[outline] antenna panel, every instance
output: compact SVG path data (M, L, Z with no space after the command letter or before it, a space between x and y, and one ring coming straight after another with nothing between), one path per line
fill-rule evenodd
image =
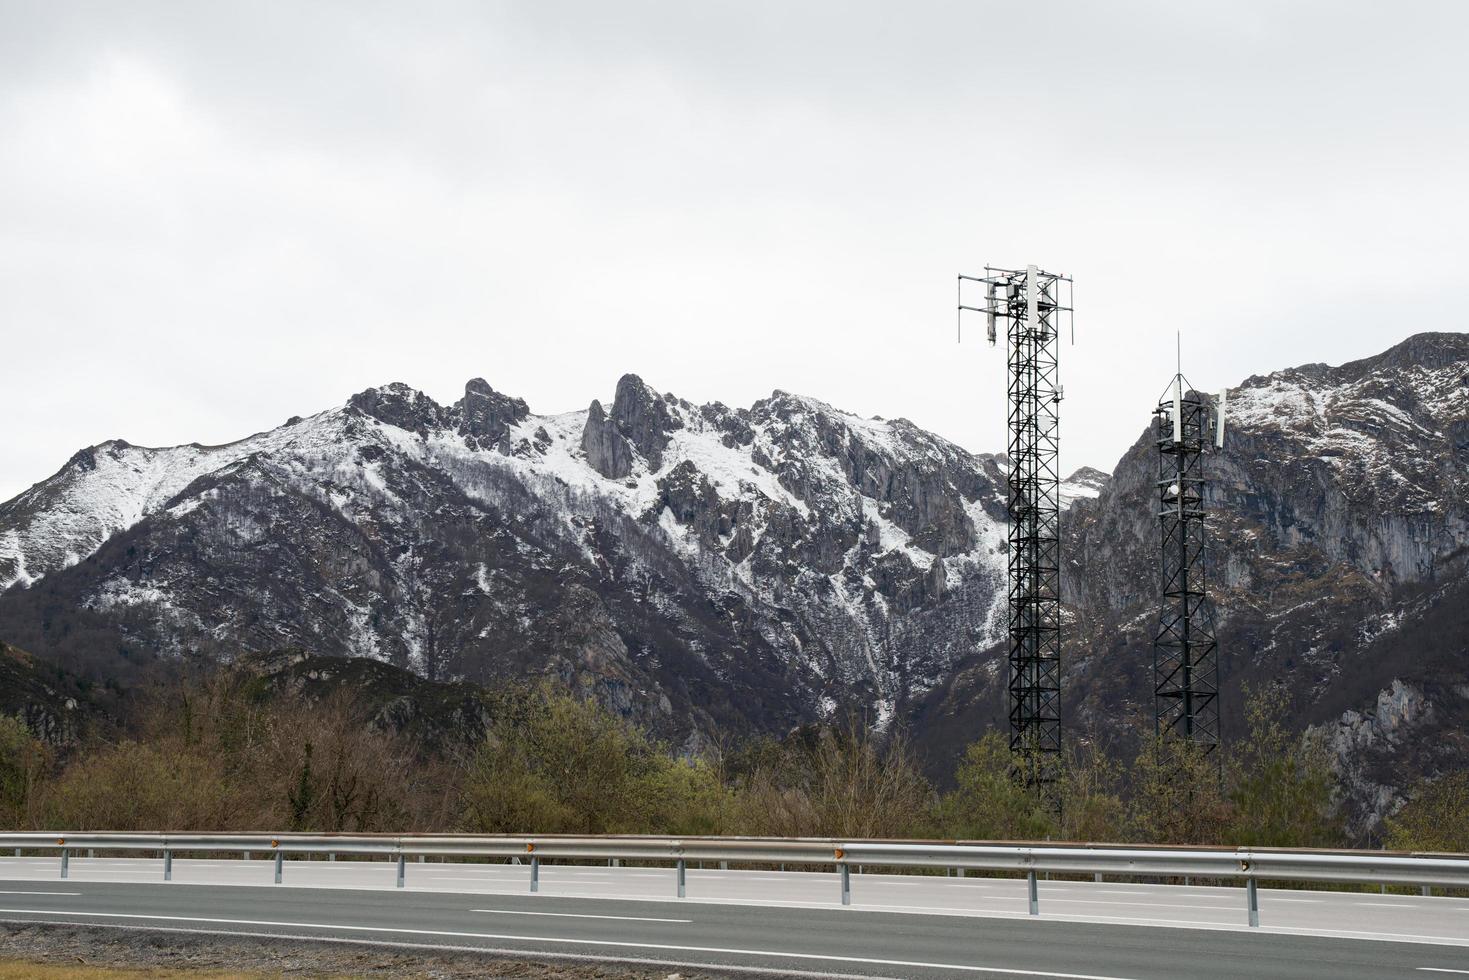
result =
M1217 397L1216 420L1216 449L1222 449L1225 436L1227 389L1221 389Z
M1039 319L1038 307L1039 297L1039 291L1036 277L1038 270L1036 265L1027 265L1026 275L1027 329L1038 331L1042 329Z
M1182 443L1182 376L1175 376L1172 413L1173 433L1173 443Z
M986 315L987 337L990 346L995 346L997 339L996 310L997 297L995 284L991 282L986 284Z

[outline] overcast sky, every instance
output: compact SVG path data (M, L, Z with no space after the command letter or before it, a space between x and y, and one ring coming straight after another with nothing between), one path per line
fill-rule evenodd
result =
M1004 449L1003 354L983 345L981 323L955 344L954 274L1036 262L1076 277L1076 345L1063 350L1063 467L1110 466L1136 437L1173 368L1175 330L1182 329L1186 374L1209 389L1287 365L1364 357L1422 329L1465 329L1463 282L1469 259L1468 3L1230 2L997 3L595 2L582 3L0 2L0 500L51 474L78 448L114 437L145 445L224 442L339 403L362 388L399 379L450 402L475 375L549 413L583 408L627 371L690 400L744 405L781 387L866 415L905 416L978 452Z

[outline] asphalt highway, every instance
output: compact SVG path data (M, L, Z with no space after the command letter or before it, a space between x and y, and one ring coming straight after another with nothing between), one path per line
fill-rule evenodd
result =
M795 975L886 977L1051 977L1106 980L1192 977L1360 978L1469 976L1469 899L1261 889L1261 929L1245 927L1244 889L1084 882L1041 882L1039 918L1027 915L1024 882L1012 879L853 874L853 907L841 908L835 874L689 870L687 899L677 900L671 869L544 866L538 894L529 894L527 866L431 863L407 865L407 888L397 889L394 864L378 861L286 861L282 885L273 885L273 861L176 860L168 883L158 860L73 858L70 878L59 880L56 858L0 858L0 919L251 934L661 962L674 966L717 965Z

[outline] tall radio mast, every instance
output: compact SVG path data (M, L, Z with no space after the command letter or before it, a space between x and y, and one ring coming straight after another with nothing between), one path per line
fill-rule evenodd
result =
M1063 390L1059 380L1059 337L1063 325L1073 331L1072 279L1031 265L1019 270L985 267L984 277L959 276L959 310L983 313L991 346L998 342L998 321L1004 319L1008 367L1007 399L1009 468L1008 477L1009 550L1008 554L1010 746L1020 781L1057 807L1062 744L1058 417ZM965 305L966 282L984 286L983 306Z
M1154 643L1155 734L1180 737L1210 754L1220 743L1217 652L1212 610L1206 590L1207 540L1204 499L1205 478L1203 460L1207 448L1223 449L1226 392L1212 399L1193 390L1179 370L1154 411L1158 469L1161 595L1159 624Z

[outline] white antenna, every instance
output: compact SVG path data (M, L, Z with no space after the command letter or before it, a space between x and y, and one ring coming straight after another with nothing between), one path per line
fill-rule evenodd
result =
M990 346L995 346L997 338L996 317L996 290L994 282L986 283L986 312L987 338Z
M1182 392L1182 375L1175 375L1172 416L1173 428L1173 440L1176 444L1182 442L1182 416L1181 412Z
M1027 319L1028 328L1032 330L1039 330L1038 303L1038 291L1036 279L1038 270L1036 264L1027 265L1026 278Z
M1227 393L1227 389L1221 389L1217 397L1216 422L1216 449L1222 449L1224 443Z

